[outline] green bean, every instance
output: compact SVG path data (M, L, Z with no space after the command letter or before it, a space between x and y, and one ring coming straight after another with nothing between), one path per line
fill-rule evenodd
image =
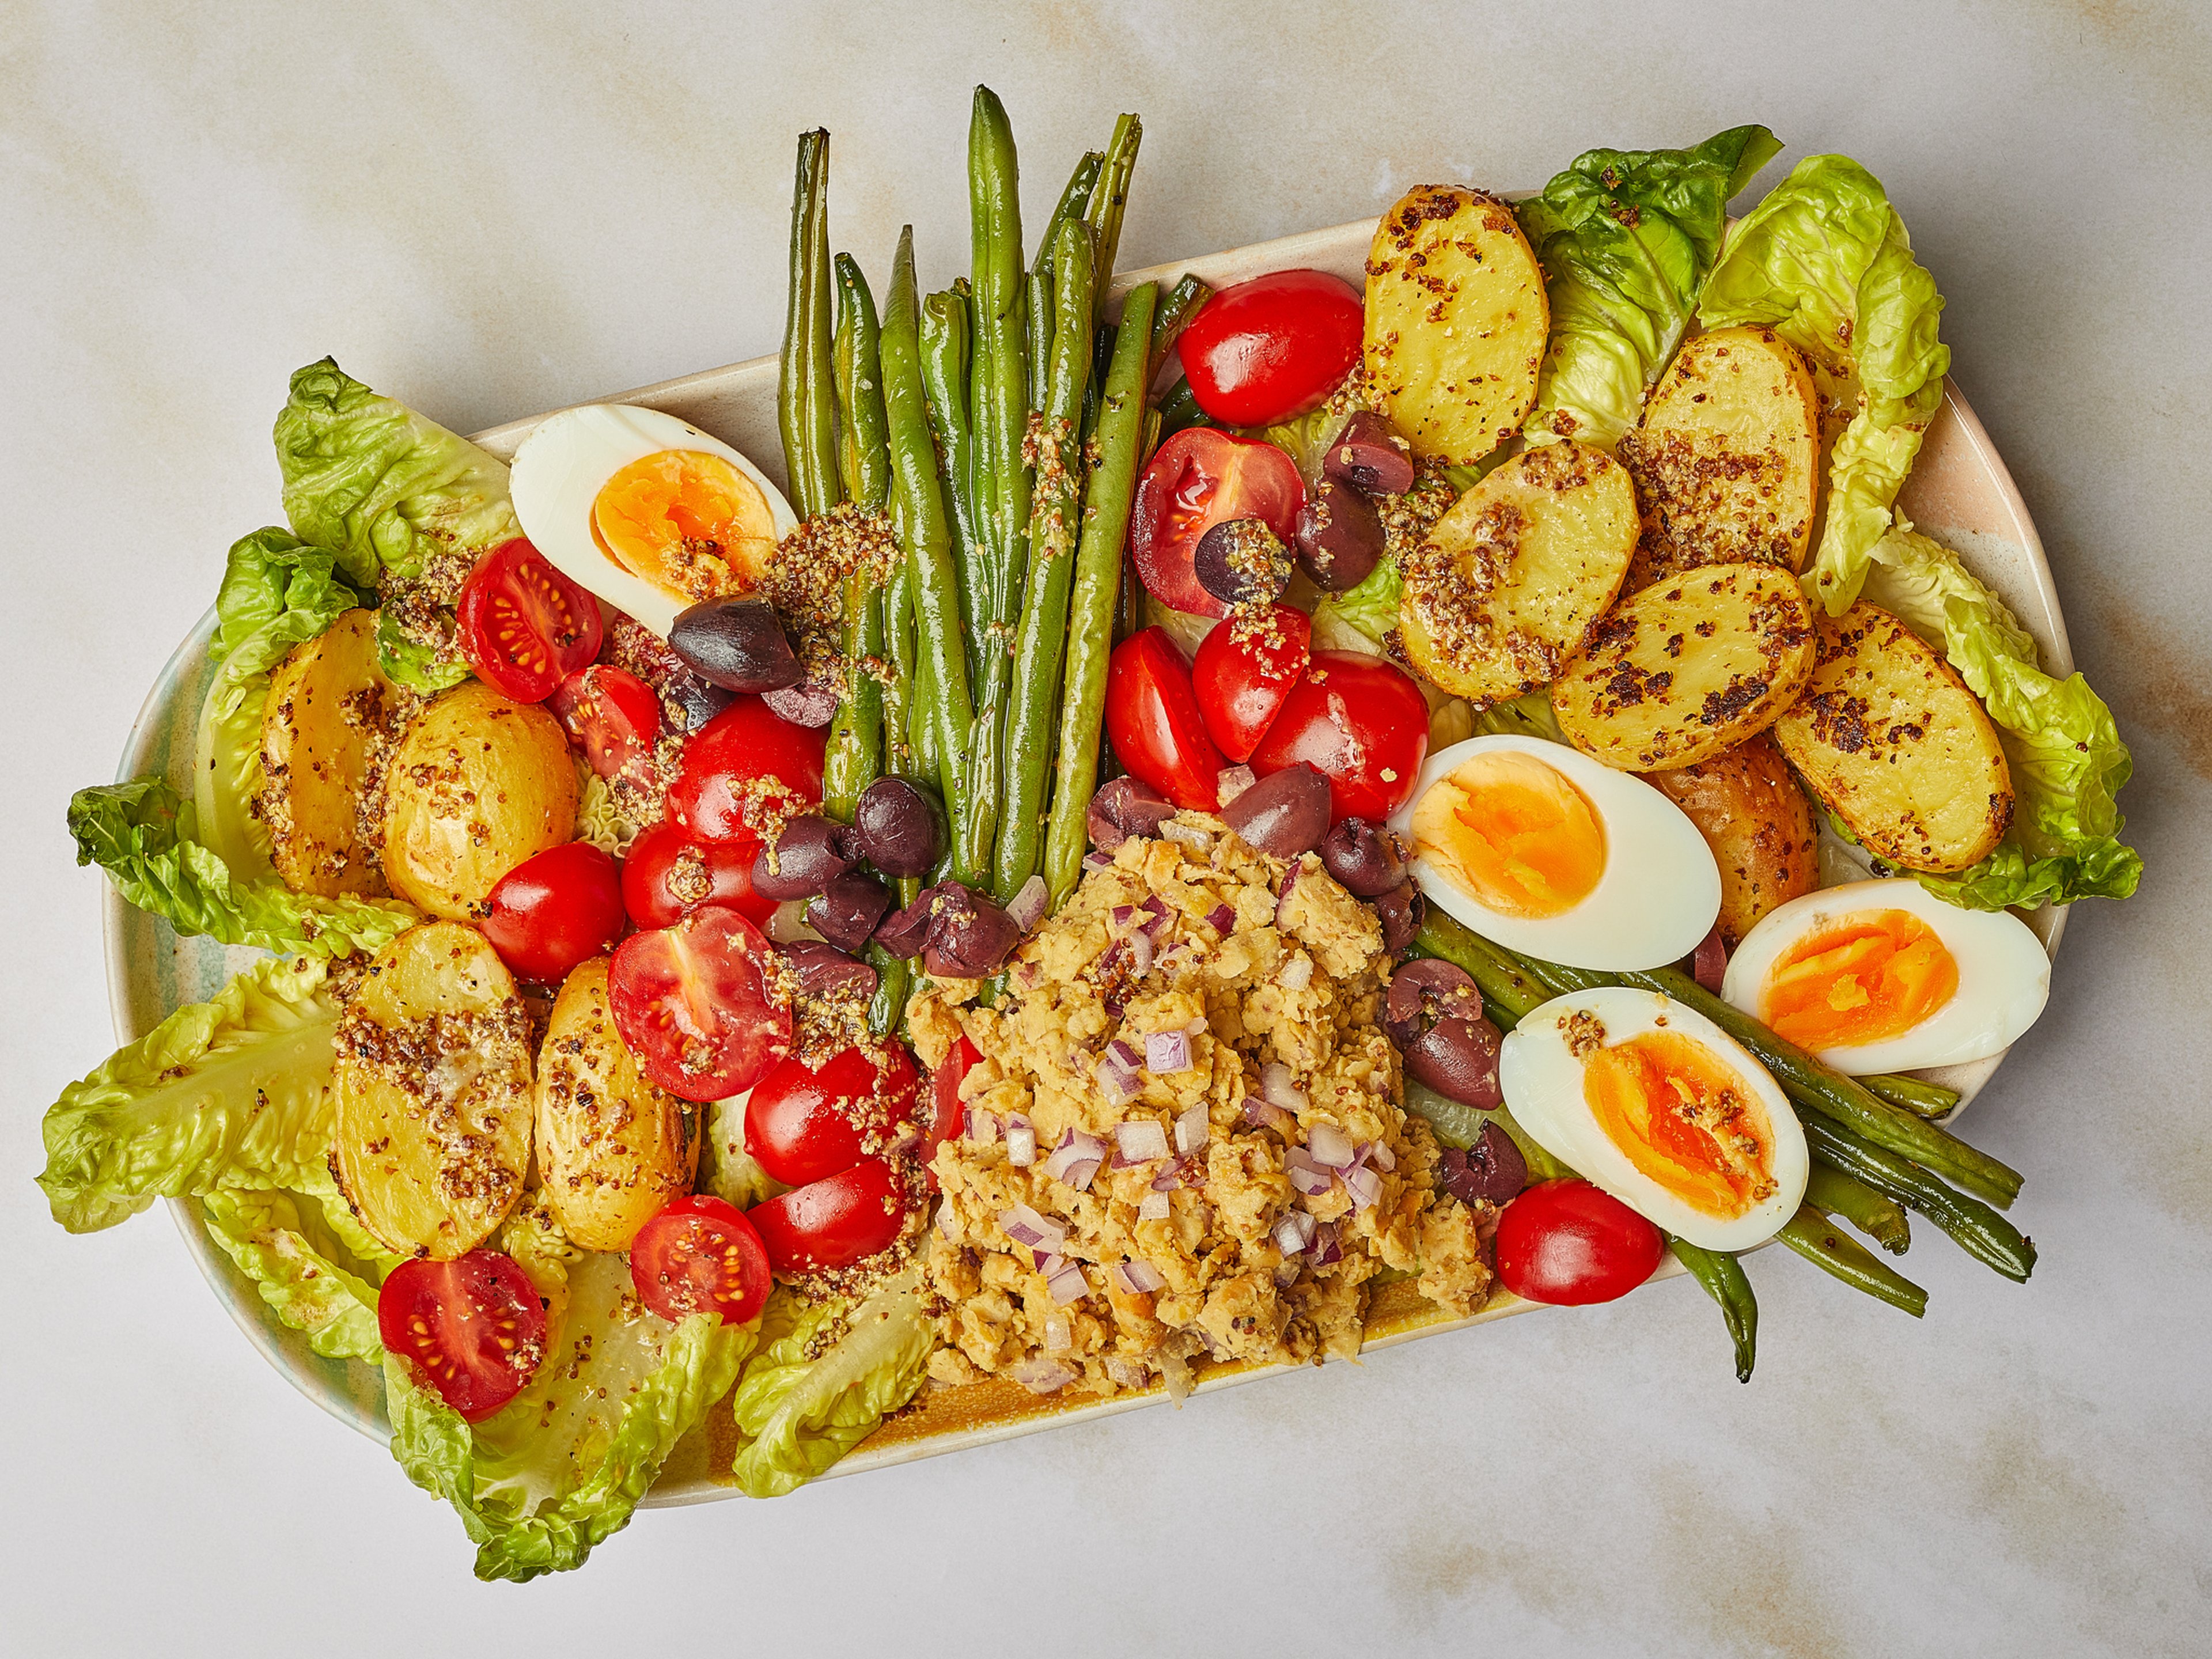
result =
M1130 185L1142 137L1142 120L1133 113L1124 113L1118 118L1100 171L1097 176L1084 216L1094 236L1093 257L1095 277L1094 326L1103 325L1116 263Z
M964 616L975 626L986 618L988 601L983 584L988 559L975 494L975 454L968 380L971 338L970 306L963 284L929 295L923 304L920 326L921 370L930 425L936 445L957 539L955 558ZM970 641L963 641L971 676L979 665Z
M1159 410L1160 416L1158 441L1163 443L1180 431L1194 427L1214 427L1218 424L1200 408L1187 380L1179 380L1163 398Z
M906 554L913 575L919 654L930 680L927 709L933 710L939 757L958 757L974 724L945 507L924 407L919 346L919 299L915 279L911 226L901 233L880 340L884 392L900 523L906 532ZM957 766L947 766L942 775L952 836L952 866L957 878L970 884L980 884L988 866L989 843L963 836L974 820L963 797L966 779Z
M1125 296L1115 349L1101 400L1094 461L1089 471L1066 629L1063 692L1043 867L1055 908L1075 888L1088 842L1088 811L1097 781L1106 683L1117 614L1117 594L1123 583L1124 544L1136 478L1145 410L1143 365L1158 288L1146 283Z
M1068 219L1081 217L1106 156L1101 151L1087 151L1079 161L1045 226L1030 271L1026 320L1029 407L1033 413L1044 409L1056 322L1052 292L1057 277L1054 252L1060 228Z
M1050 273L1054 269L1054 246L1060 227L1067 219L1083 217L1093 192L1093 188L1108 156L1103 151L1086 151L1073 171L1039 240L1037 256L1032 269Z
M912 973L907 961L894 956L879 945L871 942L864 948L865 959L878 971L877 987L871 999L867 1017L872 1032L878 1037L893 1036L904 1021Z
M1919 1212L1952 1237L1967 1252L2014 1281L2026 1282L2037 1258L2033 1243L1989 1206L1953 1189L1936 1176L1895 1152L1879 1146L1821 1117L1803 1119L1806 1139L1815 1159L1852 1176L1877 1191Z
M885 600L870 569L854 569L843 580L842 658L845 682L830 730L824 758L824 811L834 819L849 823L860 795L883 771L886 696L884 665L887 653ZM842 480L848 500L872 513L883 513L888 502L890 478L879 364L879 327L872 296L856 262L847 253L834 261L838 307L832 353Z
M1419 954L1447 961L1468 972L1475 981L1486 1002L1510 1016L1504 1030L1534 1011L1553 995L1522 970L1519 962L1431 905L1415 936L1414 948Z
M831 362L830 271L826 224L830 134L819 129L801 135L799 143L792 222L787 325L780 361L779 425L793 495L802 517L824 513L839 500Z
M1927 1296L1924 1290L1890 1268L1846 1233L1832 1226L1819 1210L1808 1203L1780 1230L1778 1236L1787 1246L1844 1282L1920 1318L1924 1315Z
M891 771L909 773L917 770L911 736L910 712L916 690L916 650L914 625L912 572L902 557L892 574L884 595L885 629L890 672L884 688L884 729L886 768ZM905 538L898 537L902 548Z
M1895 1074L1861 1075L1859 1083L1881 1099L1926 1120L1939 1120L1948 1115L1960 1102L1957 1091L1908 1076Z
M1734 1254L1709 1250L1669 1235L1668 1246L1719 1307L1734 1346L1736 1376L1740 1382L1748 1382L1753 1371L1758 1312L1755 1296L1738 1258Z
M1054 277L1048 270L1036 270L1026 278L1024 355L1027 408L1032 417L1044 408L1048 394L1048 382L1055 328L1054 306Z
M1910 1245L1910 1221L1902 1206L1856 1179L1824 1164L1814 1163L1809 1170L1805 1200L1826 1213L1839 1215L1892 1254L1905 1255Z
M1194 275L1187 274L1179 280L1161 307L1153 327L1146 374L1147 391L1186 325L1214 292L1212 287Z
M1005 783L994 881L1000 902L1008 902L1038 868L1043 848L1047 781L1067 629L1082 496L1079 418L1092 357L1091 233L1080 221L1062 221L1052 252L1056 279L1046 279L1057 294L1045 405L1037 416L1036 481L1028 540L1032 561L1017 644L1005 732Z

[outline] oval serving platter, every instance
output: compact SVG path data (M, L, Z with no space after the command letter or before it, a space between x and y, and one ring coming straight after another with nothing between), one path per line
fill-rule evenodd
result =
M1946 380L1945 398L1898 504L1903 517L1955 550L2002 599L2039 646L2045 667L2062 676L2072 671L2066 628L2038 534L2001 457L1955 386ZM859 1446L831 1472L842 1476L1161 1402L1161 1389L1069 1405L1031 1395L1012 1382L996 1380L965 1387L933 1389ZM133 1042L179 1006L208 998L258 953L175 934L167 922L131 907L110 887L104 898L103 927L111 1006L118 1042ZM252 1285L208 1238L193 1201L168 1200L188 1249L230 1316L269 1362L318 1405L368 1436L388 1441L380 1371L362 1364L324 1358L276 1320ZM783 484L776 420L777 361L772 356L686 376L610 398L670 412L731 443ZM151 689L122 756L121 780L158 772L189 791L197 717L214 672L205 653L216 620L210 609L177 649ZM1218 288L1272 270L1302 266L1330 270L1358 286L1376 222L1370 219L1120 276L1115 290L1194 272ZM677 1448L645 1503L659 1507L737 1496L715 1474L728 1468L735 1431L720 1407ZM1377 1292L1367 1319L1367 1346L1374 1349L1509 1316L1535 1307L1499 1289L1471 1319L1449 1319L1401 1285ZM1972 1100L2001 1064L2002 1056L1926 1073ZM544 414L475 434L483 447L507 459ZM1291 1367L1214 1368L1196 1386L1201 1394ZM2027 918L2055 957L2066 912L2047 908ZM1656 1278L1681 1271L1670 1256Z

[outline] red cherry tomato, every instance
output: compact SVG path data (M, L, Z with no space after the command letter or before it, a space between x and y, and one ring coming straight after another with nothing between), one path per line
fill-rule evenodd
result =
M639 678L623 670L593 663L564 679L549 698L549 708L560 719L571 740L599 777L611 780L628 770L635 775L643 771L652 759L659 735L662 708L657 694Z
M847 1170L757 1205L746 1212L760 1234L775 1269L787 1276L849 1266L888 1248L901 1234L907 1211L907 1199L890 1166L881 1158L867 1158Z
M686 911L708 903L730 906L757 923L765 923L778 906L757 894L750 874L759 848L752 842L713 842L695 840L679 825L665 819L640 833L622 861L621 898L632 921L642 928L672 927Z
M757 696L742 696L688 741L678 776L666 795L669 815L700 839L716 842L761 841L771 817L811 809L821 801L826 743L825 732L783 720Z
M513 701L533 703L545 699L566 677L594 659L604 639L601 617L596 598L549 562L525 539L518 538L484 555L466 580L455 609L461 646L477 675Z
M965 1109L960 1097L960 1085L969 1069L981 1060L981 1053L965 1036L957 1038L943 1064L932 1074L933 1122L919 1154L927 1183L933 1192L939 1188L933 1164L937 1150L947 1141L959 1139L964 1133Z
M1218 618L1228 608L1200 586L1193 568L1196 545L1206 529L1223 520L1248 518L1263 519L1286 545L1293 542L1297 516L1304 501L1304 485L1291 458L1270 443L1238 438L1210 428L1191 428L1177 433L1163 444L1139 482L1133 508L1129 545L1143 584L1152 595L1176 610Z
M1231 426L1252 427L1286 421L1316 408L1358 362L1363 348L1364 308L1359 293L1336 276L1310 269L1276 271L1220 290L1201 307L1180 337L1181 357L1194 399L1208 415Z
M850 1168L866 1156L881 1152L896 1126L913 1120L921 1076L904 1048L891 1043L882 1068L858 1047L838 1052L817 1069L806 1066L797 1056L787 1057L751 1091L745 1106L745 1147L774 1179L797 1187Z
M1249 763L1261 777L1303 761L1330 778L1332 823L1351 816L1382 821L1412 798L1426 752L1429 732L1428 706L1414 680L1395 666L1376 659L1341 653L1313 653L1305 678L1291 692Z
M754 1086L789 1052L793 1030L790 1004L776 991L773 948L752 922L731 908L710 904L693 910L674 927L633 934L617 949L610 968L609 995L618 1031L653 1082L683 1098L702 1102L723 1099Z
M1193 688L1190 672L1170 635L1155 626L1134 635L1115 649L1110 660L1105 712L1106 731L1115 752L1128 772L1182 807L1213 812L1218 806L1218 775L1226 763L1209 735Z
M547 1322L542 1300L518 1263L504 1254L480 1248L447 1262L419 1258L402 1261L386 1279L378 1297L380 1337L386 1350L413 1363L418 1375L456 1412L472 1424L490 1416L522 1390L544 1356Z
M1664 1249L1663 1235L1650 1221L1590 1183L1578 1179L1559 1179L1527 1188L1508 1204L1501 1216L1495 1237L1495 1261L1499 1279L1511 1292L1529 1300L1558 1304L1586 1304L1613 1300L1644 1283L1656 1268Z
M1200 644L1191 665L1194 690L1207 732L1231 763L1247 762L1306 671L1310 653L1311 622L1307 614L1288 605L1273 606L1273 629L1248 638L1227 622L1216 626Z
M544 983L557 983L580 963L611 947L625 923L621 878L614 859L598 848L579 841L556 847L532 857L501 878L491 890L482 930L511 971L523 979Z
M675 1322L701 1310L716 1312L724 1324L744 1324L759 1315L773 1286L769 1257L758 1232L743 1212L722 1199L705 1194L678 1197L644 1224L629 1250L634 1286L641 1302L659 1316Z

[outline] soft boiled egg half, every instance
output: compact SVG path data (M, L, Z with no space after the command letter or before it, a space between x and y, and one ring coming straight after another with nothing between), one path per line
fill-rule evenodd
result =
M1428 760L1412 799L1391 823L1413 849L1413 873L1429 899L1464 925L1510 950L1570 966L1613 971L1644 969L1676 962L1693 952L1715 924L1722 896L1719 872L1709 845L1683 811L1649 783L1603 765L1567 745L1529 737L1492 734L1452 744Z
M1753 1056L1705 1017L1660 994L1607 987L1564 996L1538 1007L1504 1037L1500 1057L1500 1087L1516 1122L1555 1158L1665 1231L1710 1250L1738 1251L1765 1241L1795 1215L1803 1198L1809 1164L1802 1127L1783 1092Z
M642 407L606 404L574 408L548 417L523 441L512 465L510 488L517 515L530 542L563 573L665 638L678 612L704 600L757 586L781 538L796 527L796 517L785 498L749 459L729 446L673 416Z
M1952 907L1909 878L1857 882L1823 890L1782 904L1753 927L1727 965L1723 998L1837 1071L1856 1075L1958 1064L1999 1054L2032 1026L2048 1000L2050 960L2030 927L2008 912L1968 911Z

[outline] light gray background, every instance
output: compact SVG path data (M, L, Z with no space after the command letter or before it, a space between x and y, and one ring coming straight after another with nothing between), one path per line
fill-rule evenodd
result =
M0 1644L21 1654L615 1653L672 1641L770 1653L2184 1654L2212 1647L2208 1273L2207 808L2212 808L2212 562L2207 560L2212 64L2206 9L2147 3L1760 6L1120 4L1043 9L713 6L34 6L8 0L0 23L0 557L6 561L5 1115L0 1165ZM161 1214L85 1240L62 1236L30 1188L44 1104L112 1047L96 927L100 878L72 867L61 813L72 787L106 779L146 685L212 592L228 542L278 514L268 431L290 368L325 353L462 430L775 347L793 136L818 122L836 133L833 234L879 274L906 219L933 281L964 259L963 132L976 79L1002 92L1021 137L1031 214L1124 107L1147 119L1122 258L1137 265L1371 214L1417 180L1535 185L1585 146L1683 143L1758 118L1802 152L1845 149L1883 177L1946 295L1955 375L2008 459L2047 540L2081 663L2118 709L2139 768L2124 802L2151 870L2140 898L2075 918L2046 1015L1971 1117L1972 1135L2030 1175L2021 1213L2045 1252L2032 1286L2010 1286L1926 1230L1908 1265L1932 1297L1918 1325L1773 1252L1752 1264L1763 1313L1758 1380L1737 1388L1716 1312L1683 1280L1598 1310L1537 1315L1221 1396L801 1493L642 1516L579 1574L520 1589L475 1585L460 1529L388 1460L295 1396L221 1317Z

